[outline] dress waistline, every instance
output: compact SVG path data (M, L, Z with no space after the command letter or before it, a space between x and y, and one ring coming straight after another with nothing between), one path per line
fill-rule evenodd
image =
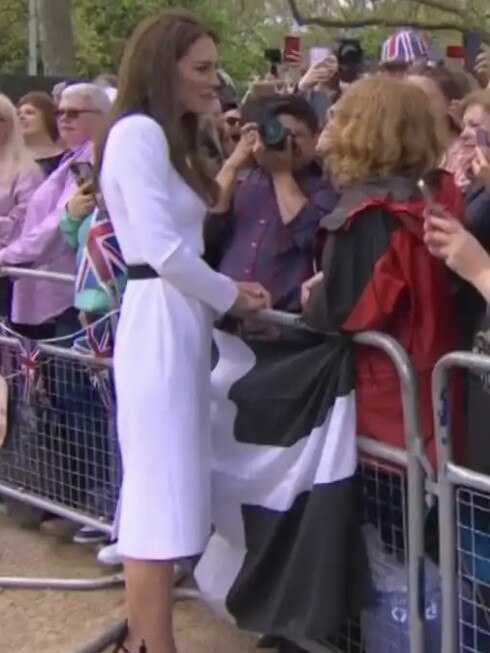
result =
M144 264L139 264L137 265L131 265L127 266L127 276L128 280L144 280L148 279L157 278L160 276L151 266Z

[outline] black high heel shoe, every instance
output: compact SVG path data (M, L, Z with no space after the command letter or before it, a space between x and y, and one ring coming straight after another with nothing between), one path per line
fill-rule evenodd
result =
M126 623L123 630L115 644L115 649L114 647L113 653L129 653L125 645L129 635L129 628L127 623ZM139 653L147 653L147 649L145 644L143 641L139 649Z

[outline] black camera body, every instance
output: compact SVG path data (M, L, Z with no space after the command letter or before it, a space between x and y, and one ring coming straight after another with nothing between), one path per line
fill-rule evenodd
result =
M266 113L263 117L258 126L259 135L264 145L269 149L277 151L285 151L287 147L290 134L277 117L272 113Z

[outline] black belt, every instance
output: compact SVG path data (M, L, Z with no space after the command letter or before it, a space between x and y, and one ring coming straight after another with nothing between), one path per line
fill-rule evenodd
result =
M137 265L127 265L127 276L128 280L142 280L156 278L160 276L151 266L144 264Z

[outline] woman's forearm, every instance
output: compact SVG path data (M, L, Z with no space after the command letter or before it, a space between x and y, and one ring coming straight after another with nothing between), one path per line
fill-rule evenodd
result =
M489 258L489 263L487 268L478 275L475 279L471 281L474 286L480 293L485 299L487 303L490 303L490 256Z

